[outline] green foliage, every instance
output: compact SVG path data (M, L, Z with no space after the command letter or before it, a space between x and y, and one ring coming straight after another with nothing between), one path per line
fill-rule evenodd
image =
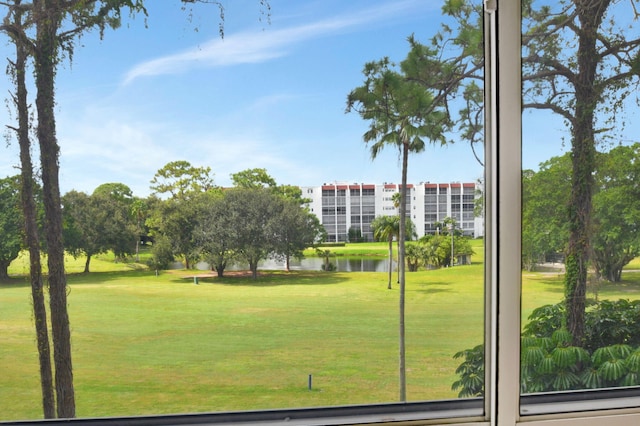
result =
M336 255L329 250L316 248L316 254L324 259L324 261L321 267L322 270L328 272L337 270L336 269L336 265L329 261L331 257L335 256Z
M522 196L523 200L522 217L522 259L523 267L527 270L533 270L536 265L546 261L547 256L557 253L563 253L566 249L568 238L568 220L566 208L570 191L569 181L566 177L571 175L571 168L569 154L553 158L541 164L538 173L530 170L523 171L522 178Z
M8 274L7 270L11 262L17 258L22 247L23 235L23 216L20 209L19 176L0 179L0 278L7 278Z
M155 240L152 246L152 257L149 259L148 264L151 269L158 270L163 270L168 269L169 265L174 261L174 257L172 247L169 238L163 235L159 235Z
M406 249L406 258L408 270L411 272L416 272L420 266L424 264L426 256L426 249L424 245L417 243L413 243L411 244L407 244Z
M484 392L484 381L485 377L484 360L484 345L479 345L471 349L464 350L454 354L454 359L463 359L463 361L457 368L455 372L461 377L451 385L453 391L460 389L458 395L459 398L483 396Z
M136 241L138 237L135 221L131 214L131 198L123 197L121 192L108 190L99 190L90 196L84 193L76 191L70 191L62 197L63 211L63 233L65 245L65 249L76 257L82 254L87 256L85 272L89 272L89 266L91 257L97 254L112 251L117 258L123 258L134 252Z
M196 167L191 165L188 161L179 160L170 162L157 171L151 182L150 187L154 194L164 195L168 195L174 198L184 198L194 194L200 193L214 188L214 182L210 167Z
M357 243L364 242L364 239L360 228L353 226L349 228L348 233L348 242L353 243Z
M596 188L593 197L593 223L590 242L592 248L593 262L597 275L610 281L619 282L623 267L640 254L640 233L637 225L640 221L640 193L636 184L640 176L640 143L629 146L619 146L597 156ZM569 212L567 208L571 187L567 177L572 175L570 154L553 158L541 164L539 172L523 171L523 243L522 258L524 269L531 270L553 253L562 253L567 250L569 237Z
M420 244L422 245L423 263L424 265L437 268L451 265L451 244L453 243L453 253L454 257L465 255L471 255L475 253L467 236L453 236L453 242L451 237L444 232L437 235L426 235L420 239Z
M276 186L276 181L267 172L265 168L254 168L231 174L231 178L234 186L248 189L263 188L271 188Z
M535 309L529 317L529 321L524 328L521 340L521 392L526 393L640 385L640 300L632 301L622 299L614 301L607 300L590 304L585 316L585 341L582 347L572 346L573 337L562 324L565 309L563 304L545 305ZM484 381L484 354L482 345L459 352L453 358L463 360L456 372L461 378L454 383L454 390L460 389L459 397L480 396L484 391L484 383L478 384L478 376Z

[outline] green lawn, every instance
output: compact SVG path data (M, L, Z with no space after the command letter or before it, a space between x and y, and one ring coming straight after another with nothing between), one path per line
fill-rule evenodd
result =
M108 258L92 261L96 271L113 266L121 270L69 275L69 298L78 417L135 415L392 402L397 400L398 289L386 290L387 273L263 272L257 281L239 277L201 279L201 285L195 286L186 271L156 274L121 264L114 265ZM477 246L473 265L407 274L407 358L408 396L411 401L456 397L450 388L458 361L451 358L455 352L483 342L483 295L482 246ZM0 285L0 356L3 372L0 376L0 420L41 418L37 361L28 283L23 277ZM541 304L558 302L562 296L562 283L559 274L534 274L525 276L523 306L526 312ZM623 285L600 288L600 297L636 294L640 276ZM308 376L313 375L313 390L308 390Z

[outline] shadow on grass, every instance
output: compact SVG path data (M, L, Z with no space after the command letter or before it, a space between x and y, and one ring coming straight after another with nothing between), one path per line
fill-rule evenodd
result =
M30 282L28 277L9 277L11 278L0 279L0 289L5 288L11 288L30 287Z
M69 273L67 275L67 283L74 285L98 285L109 281L122 279L126 277L135 278L142 278L147 277L150 279L155 277L155 272L153 271L141 269L135 269L127 271L103 271L84 273L85 272Z
M434 294L438 293L451 292L455 290L451 286L457 283L439 281L426 281L428 282L412 283L407 283L407 287L408 291L418 292L425 294Z
M597 285L597 291L600 292L623 293L640 294L640 272L623 272L621 282L613 282L603 281Z
M181 271L181 273L169 281L182 284L194 284L193 276L197 276L200 285L205 285L253 286L264 287L286 285L334 285L346 281L342 273L314 271L258 271L258 277L253 279L249 271L233 271L225 272L224 277L219 277L214 273L212 274L205 271Z

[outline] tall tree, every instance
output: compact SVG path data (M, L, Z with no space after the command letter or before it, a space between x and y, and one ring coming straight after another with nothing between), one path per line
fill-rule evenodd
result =
M15 43L16 53L16 60L9 69L15 84L15 94L12 98L17 113L18 125L14 130L18 140L20 154L21 172L20 187L22 211L24 219L25 240L29 253L29 270L36 337L38 352L40 380L42 397L43 413L45 419L55 418L56 413L53 374L51 362L51 354L41 261L40 240L38 229L37 211L35 197L36 190L31 153L29 106L26 80L28 49L24 43ZM24 11L16 7L12 12L13 16L9 20L17 29L24 28L23 19ZM16 6L21 3L16 0Z
M559 2L552 6L526 3L523 12L523 107L547 110L560 115L570 129L572 172L568 219L569 237L566 258L565 288L566 320L567 326L573 337L573 345L581 345L585 329L584 321L587 274L591 251L592 199L595 185L594 174L596 167L596 144L604 139L606 131L615 125L626 98L632 90L629 85L638 86L640 39L633 27L624 23L619 11L615 12L615 2L608 0L575 0Z
M408 159L409 154L423 151L425 147L425 139L433 143L446 144L445 131L450 127L451 123L443 97L435 96L431 90L411 79L402 71L396 70L394 65L388 58L365 64L363 71L365 79L363 85L354 89L348 94L346 112L355 111L365 120L369 121L369 128L363 135L364 143L371 143L370 149L373 160L386 145L398 149L402 159L400 217L406 217L406 198ZM401 401L406 401L405 311L405 272L404 251L406 230L405 221L401 220L399 226L399 247L398 251L400 280L399 325L399 392ZM449 72L441 68L435 51L429 51L433 66L433 74L441 77Z
M591 229L596 145L612 135L611 130L622 125L621 113L627 98L637 86L640 67L640 40L636 26L631 25L628 16L638 16L622 9L630 6L626 3L609 0L563 0L551 3L528 0L523 2L522 25L523 108L545 110L558 115L566 122L570 135L572 172L570 197L568 207L569 240L566 255L565 292L566 324L573 337L573 344L580 345L584 334L584 320L587 274L590 259ZM470 40L481 39L481 26L474 30L473 23L481 20L482 10L468 1L448 0L442 11L456 20L457 28L446 25L441 34L451 35L451 40ZM463 52L473 63L477 55L473 50ZM440 44L446 43L449 39L440 36Z
M123 9L128 8L130 13L146 12L143 0L35 0L24 3L20 0L9 0L0 4L7 12L0 29L9 36L12 42L23 47L27 53L33 57L36 92L36 109L38 118L37 135L39 144L46 226L46 240L48 255L50 300L55 372L56 408L58 417L68 418L75 417L75 396L71 355L70 330L67 306L67 291L64 267L64 249L62 239L62 213L60 203L59 176L59 147L56 134L55 108L55 77L58 66L65 53L71 58L76 39L89 30L98 28L102 36L106 28L117 28L120 24ZM220 19L224 17L223 5L219 1L201 0L182 0L182 4L203 3L213 3L220 8ZM260 5L269 13L269 4L267 0L261 0ZM14 13L18 13L26 19L14 19ZM219 31L223 34L222 23Z

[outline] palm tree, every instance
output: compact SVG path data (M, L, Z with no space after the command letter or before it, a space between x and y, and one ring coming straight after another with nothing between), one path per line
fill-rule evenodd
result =
M389 247L389 256L388 279L388 289L392 288L391 280L393 265L393 239L399 235L399 216L377 216L371 223L371 227L374 233L374 238L380 241L388 241Z
M366 144L371 143L370 148L372 160L387 145L397 148L402 159L401 193L399 215L402 219L406 217L406 199L408 156L410 152L418 153L425 149L425 139L442 144L447 143L443 132L452 125L447 110L439 93L433 93L420 83L393 69L395 65L387 57L382 60L365 64L363 71L365 78L364 84L351 91L347 99L347 112L355 111L365 120L369 120L369 129L362 135ZM399 228L398 251L400 283L399 320L399 385L400 401L406 401L405 328L405 250L406 220L399 220ZM443 87L437 77L443 75L444 71L437 57L433 51L433 87Z

